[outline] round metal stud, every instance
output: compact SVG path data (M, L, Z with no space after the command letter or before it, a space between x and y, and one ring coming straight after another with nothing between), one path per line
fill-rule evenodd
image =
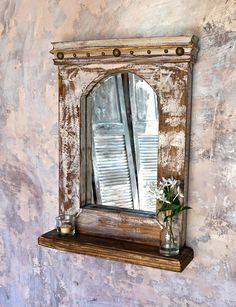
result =
M184 55L184 49L181 47L177 47L176 49L176 53L179 57L180 56Z
M113 51L113 55L116 57L119 57L121 55L121 51L119 49L115 48Z
M76 58L77 57L76 53L73 53L73 57Z
M164 53L168 53L168 49L164 49Z
M134 51L131 50L130 53L132 56L134 53Z
M88 52L86 53L87 57L90 57L90 53Z
M147 54L151 54L151 50L147 50Z
M57 58L61 60L62 59L64 58L64 54L62 52L58 52L57 54Z
M105 52L100 53L103 55L101 56L105 56Z

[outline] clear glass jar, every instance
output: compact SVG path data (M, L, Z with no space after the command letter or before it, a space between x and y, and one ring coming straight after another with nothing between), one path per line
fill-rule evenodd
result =
M169 256L169 257L178 255L179 254L180 242L180 233L178 227L174 227L172 219L168 219L164 224L164 226L161 231L160 238L160 254L164 256Z
M68 214L62 214L57 217L56 218L56 226L57 232L61 235L66 235L64 236L73 235L75 234L75 219L74 215Z

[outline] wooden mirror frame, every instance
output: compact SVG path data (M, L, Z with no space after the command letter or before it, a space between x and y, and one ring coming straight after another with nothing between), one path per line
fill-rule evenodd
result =
M58 66L59 90L59 209L61 213L71 208L76 212L80 207L80 188L86 177L86 168L81 159L84 154L81 143L81 119L85 122L85 114L81 113L81 105L85 103L87 95L97 83L108 75L121 72L128 72L133 73L144 79L153 88L157 95L159 104L158 161L157 177L172 177L181 180L185 203L187 202L188 188L189 140L190 134L192 71L193 63L197 60L198 46L198 39L191 35L172 37L158 37L71 42L59 42L53 43L54 64ZM95 206L83 208L77 222L77 228L80 234L89 235L143 244L153 247L159 246L160 227L156 219L156 215L117 209L113 210L108 208L102 210ZM180 216L181 234L181 246L185 246L186 230L186 212Z

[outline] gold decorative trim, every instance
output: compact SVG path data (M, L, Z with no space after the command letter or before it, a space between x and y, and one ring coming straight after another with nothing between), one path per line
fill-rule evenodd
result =
M181 58L181 62L186 61L186 57L188 57L187 61L195 62L197 57L198 49L197 44L198 40L195 36L185 35L187 36L167 37L152 37L136 39L123 39L111 40L91 41L63 42L53 43L53 48L50 52L58 59L62 61L69 61L70 59L81 60L87 59L88 63L93 59L102 57L104 61L108 58L115 57L119 61L126 59L142 57L161 57L169 62L171 56L171 61L176 60Z

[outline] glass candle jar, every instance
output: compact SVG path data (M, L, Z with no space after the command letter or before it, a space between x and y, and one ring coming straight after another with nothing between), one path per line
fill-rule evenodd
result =
M75 233L75 219L74 215L68 214L62 214L57 217L56 218L56 226L57 232L61 235L66 235L64 236L70 235L74 235Z

